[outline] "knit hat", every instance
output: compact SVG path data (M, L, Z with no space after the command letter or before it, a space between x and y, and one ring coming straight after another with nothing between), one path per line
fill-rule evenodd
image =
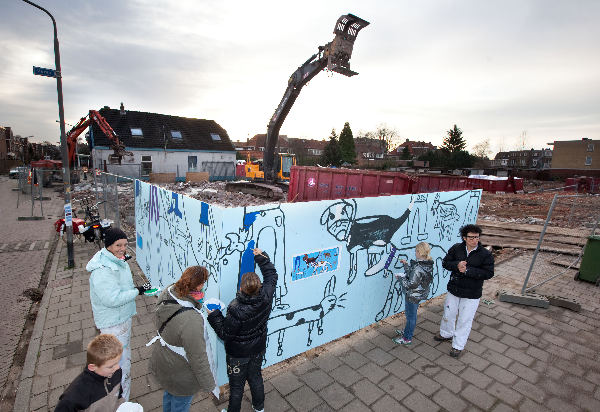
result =
M123 239L127 239L127 235L121 230L117 228L110 228L105 231L104 240L104 244L106 248L113 244L114 243L118 240Z

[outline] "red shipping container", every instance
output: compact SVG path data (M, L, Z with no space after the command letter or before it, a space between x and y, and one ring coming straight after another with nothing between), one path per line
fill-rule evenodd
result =
M386 195L409 194L411 190L413 179L404 173L367 170L361 170L298 166L292 166L290 173L290 184L288 194L288 202L295 202L316 200L349 198L372 197Z

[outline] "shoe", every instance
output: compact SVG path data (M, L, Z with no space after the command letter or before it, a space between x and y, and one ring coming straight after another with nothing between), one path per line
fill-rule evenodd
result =
M448 341L452 340L452 337L446 338L442 336L438 332L438 334L434 336L434 340L439 342Z
M409 340L403 337L404 336L400 336L392 339L396 344L406 345L410 345L412 342L412 340Z
M260 410L258 410L254 409L254 406L253 409L254 412L264 412L264 408Z
M461 355L462 351L454 348L453 347L449 353L450 356L454 358L458 358Z
M225 408L220 411L222 412L227 412L227 409Z

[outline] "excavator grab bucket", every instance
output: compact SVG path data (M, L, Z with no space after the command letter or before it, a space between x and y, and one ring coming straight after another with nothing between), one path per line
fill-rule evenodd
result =
M370 23L352 14L347 14L340 17L337 21L334 30L335 37L330 44L327 65L327 69L349 77L358 74L358 73L351 70L349 61L352 54L354 42L360 30L370 24Z

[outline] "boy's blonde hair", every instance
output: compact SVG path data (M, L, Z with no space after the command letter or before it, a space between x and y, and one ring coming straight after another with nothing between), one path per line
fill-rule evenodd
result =
M430 245L426 242L421 242L416 245L415 250L424 260L432 260L430 253L431 249Z
M87 346L87 364L93 364L100 367L108 361L122 355L123 349L121 342L112 334L100 334L93 339Z

